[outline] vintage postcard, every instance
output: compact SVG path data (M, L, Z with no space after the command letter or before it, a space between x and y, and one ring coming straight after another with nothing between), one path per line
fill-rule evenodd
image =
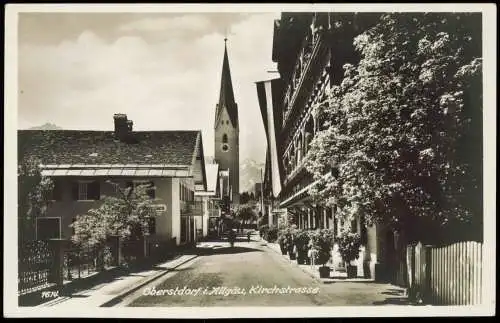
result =
M496 13L494 5L482 4L327 4L211 4L91 4L7 4L5 34L4 317L221 318L415 316L494 316L495 301L496 81Z

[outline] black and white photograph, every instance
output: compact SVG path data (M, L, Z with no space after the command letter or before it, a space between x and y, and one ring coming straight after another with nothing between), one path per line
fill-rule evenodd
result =
M216 318L416 316L495 316L496 128L496 6L487 4L448 4L439 5L348 4L197 4L122 5L118 4L7 4L5 25L4 254L4 317Z

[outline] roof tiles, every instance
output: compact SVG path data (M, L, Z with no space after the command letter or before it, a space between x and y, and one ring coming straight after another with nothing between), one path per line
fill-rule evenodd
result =
M112 132L108 131L49 130L18 130L18 160L27 157L34 157L40 159L44 165L65 165L73 167L95 165L111 164L116 167L119 163L124 166L134 164L139 166L164 164L173 165L191 165L198 135L200 135L200 131L145 131L133 132L134 143L128 143L117 140ZM152 157L145 158L145 154Z

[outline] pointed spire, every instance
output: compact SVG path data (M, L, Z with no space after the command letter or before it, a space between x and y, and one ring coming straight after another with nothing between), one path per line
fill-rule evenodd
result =
M223 63L222 67L221 82L219 101L217 105L216 118L216 123L217 125L220 114L225 106L231 120L232 125L236 127L238 123L238 116L237 105L235 101L232 83L230 70L227 49L227 37L224 38L225 45Z
M234 103L234 96L232 84L229 64L227 50L227 38L224 38L225 43L225 47L222 70L221 83L219 102L219 106L228 106Z

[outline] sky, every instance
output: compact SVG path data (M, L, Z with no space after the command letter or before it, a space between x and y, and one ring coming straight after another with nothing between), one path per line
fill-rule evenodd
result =
M271 59L273 20L279 18L279 14L261 13L20 13L18 26L18 129L24 129L50 122L64 129L113 130L113 113L125 113L134 123L134 130L167 130L202 129L205 156L213 156L213 125L219 92L224 46L224 36L228 38L227 45L235 98L239 108L240 136L240 161L250 158L260 163L265 159L266 140L254 82L275 77L267 72L276 68Z

